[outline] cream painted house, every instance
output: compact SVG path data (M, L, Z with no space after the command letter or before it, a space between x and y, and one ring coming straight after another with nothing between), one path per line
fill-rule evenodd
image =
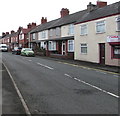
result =
M93 9L83 16L75 25L75 46L74 59L77 60L86 61L90 62L103 64L108 65L117 66L119 65L120 55L120 39L118 35L119 35L120 29L120 20L119 16L120 12L119 13L118 8L120 4L120 2L117 2L117 3L94 9Z

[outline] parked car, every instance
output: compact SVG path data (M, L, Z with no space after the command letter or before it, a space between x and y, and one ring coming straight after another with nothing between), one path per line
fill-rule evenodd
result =
M20 55L21 53L22 48L20 47L14 47L13 51L12 49L12 54Z
M8 52L8 48L6 44L0 44L0 51L4 52Z
M34 51L30 48L22 48L21 53L21 55L26 56L35 56L35 55Z

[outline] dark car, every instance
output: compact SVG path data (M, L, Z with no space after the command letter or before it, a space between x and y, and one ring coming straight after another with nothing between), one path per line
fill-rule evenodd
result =
M14 47L13 51L12 49L12 54L20 55L21 53L22 48L20 47Z

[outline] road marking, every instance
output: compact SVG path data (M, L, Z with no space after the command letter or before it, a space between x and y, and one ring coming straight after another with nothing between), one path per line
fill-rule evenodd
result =
M33 60L27 60L31 62Z
M111 74L115 74L120 75L119 73L107 71L100 69L91 68L86 66L82 66L78 65L65 62L61 62L59 61L58 63L66 64L71 66L78 67L85 69L91 70L89 69L94 70L100 72L108 73Z
M43 67L47 68L51 70L55 69L53 68L48 66L40 63L36 63L39 65Z
M119 75L112 75L115 77L120 77Z
M90 84L89 83L79 79L75 77L75 78L71 76L68 74L63 74L66 76L74 79L75 80L80 82L91 87L103 92L112 96L116 98L119 98L119 96L107 91L100 88L94 85Z
M5 64L4 62L3 64L5 67L10 77L10 79L11 79L16 91L17 91L17 93L24 108L27 115L28 116L32 116L28 107L19 89L17 86L17 85L12 76L9 70Z

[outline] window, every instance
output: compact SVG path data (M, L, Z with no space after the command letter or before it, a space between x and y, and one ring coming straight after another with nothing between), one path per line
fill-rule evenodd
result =
M57 27L55 31L56 35L56 36L60 35L59 28Z
M105 31L105 21L100 21L96 23L96 33L104 33Z
M69 25L69 29L68 33L69 35L73 35L74 33L74 25L72 24Z
M54 41L49 41L49 50L52 51L56 50L56 42Z
M68 52L74 52L74 40L68 40Z
M41 34L42 38L46 38L46 32L44 31L43 30Z
M32 39L35 40L35 33L32 34Z
M86 25L81 25L81 30L80 28L81 32L80 30L81 33L79 34L83 35L87 35L87 25L85 24Z
M87 54L87 44L81 44L81 54Z
M52 36L53 30L54 29L50 29L50 38Z
M112 58L120 59L120 45L115 45L113 46L112 47Z
M117 30L115 31L120 31L120 17L117 17L116 20L117 26Z

